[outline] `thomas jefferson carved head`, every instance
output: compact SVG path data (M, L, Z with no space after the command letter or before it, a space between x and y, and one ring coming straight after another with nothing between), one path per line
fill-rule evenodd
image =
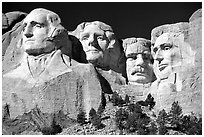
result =
M144 84L151 83L153 80L154 76L153 69L152 65L153 61L151 54L151 43L150 41L143 38L128 38L123 41L123 43L124 51L127 59L126 64L126 71L129 83L132 84Z
M108 25L102 22L98 21L93 21L95 22L85 22L78 25L76 29L73 33L80 41L82 44L84 52L85 50L86 55L86 59L91 63L98 67L104 68L108 68L112 65L110 64L116 64L116 66L121 55L121 49L118 44L120 43L116 40L115 34L113 32L112 28Z
M68 40L68 36L66 31L63 26L60 25L61 21L58 15L55 13L51 11L42 8L38 8L31 11L26 17L23 22L23 27L22 38L19 45L22 46L23 49L27 54L35 56L46 53L50 53L56 49L58 49L67 44ZM69 49L68 53L69 55L71 53L71 49ZM68 47L71 48L71 47L72 46Z

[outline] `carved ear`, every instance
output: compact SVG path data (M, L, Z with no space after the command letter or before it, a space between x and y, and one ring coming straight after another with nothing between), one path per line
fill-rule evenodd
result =
M56 26L61 23L61 21L58 15L54 14L48 14L47 17L47 21L54 26Z

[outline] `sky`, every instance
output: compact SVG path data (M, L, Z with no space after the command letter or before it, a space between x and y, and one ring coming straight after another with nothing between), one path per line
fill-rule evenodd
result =
M2 2L2 12L5 13L15 11L20 11L28 13L32 10L36 8L44 8L53 11L59 15L61 19L63 26L69 31L73 31L77 26L79 24L83 22L101 21L111 26L117 38L121 39L133 37L151 39L151 30L156 27L162 25L167 24L171 24L181 22L188 22L189 19L194 12L202 7L202 2L162 2L164 3L158 2Z

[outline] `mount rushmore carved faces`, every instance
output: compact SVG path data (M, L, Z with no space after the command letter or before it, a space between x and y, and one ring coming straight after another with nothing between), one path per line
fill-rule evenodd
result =
M8 117L11 121L18 116L31 112L31 117L35 117L35 114L32 114L32 110L36 108L42 113L46 113L46 117L42 116L49 123L45 125L49 127L52 123L54 116L56 116L59 121L55 123L59 123L64 127L67 123L65 121L69 118L77 119L77 115L83 111L86 113L85 115L88 120L88 113L92 108L96 110L103 110L105 104L102 99L103 96L102 91L104 90L101 85L102 82L98 79L98 74L93 66L89 64L82 64L77 62L70 57L72 49L71 48L72 44L69 38L66 30L60 23L60 19L57 14L45 9L39 8L41 9L35 9L28 14L24 21L24 28L22 31L23 36L19 40L19 46L17 46L23 50L22 56L19 61L19 65L14 69L3 75L2 82L2 105L5 113L2 116ZM23 120L19 117L19 121ZM5 119L5 124L8 122ZM62 111L63 115L60 114Z
M78 25L76 29L71 33L78 38L82 44L84 50L86 54L86 59L95 66L102 69L107 70L111 69L117 72L119 72L122 70L121 67L124 66L120 64L124 58L124 55L122 51L122 45L120 45L118 40L117 40L115 35L112 30L111 26L99 21L95 21L91 22L84 22Z
M150 41L143 38L128 38L123 41L123 45L126 57L127 57L126 66L126 71L129 83L132 84L142 84L151 83L153 80L154 73L153 72L152 64L153 62L151 54L150 49L151 44Z
M107 53L105 53L109 43L104 31L100 29L97 25L93 24L94 25L89 25L85 27L83 32L80 35L80 41L82 42L83 48L86 54L86 57L88 61L94 64L99 64L104 61L107 61L107 56L105 54Z
M57 36L56 35L55 33L59 33L61 30L65 30L60 24L60 19L58 15L50 11L43 9L36 9L32 11L31 11L24 20L23 24L24 26L23 31L22 44L25 51L27 53L30 55L38 55L44 53L49 53L59 46L59 45L54 42L53 37Z
M179 44L179 35L175 33L165 33L158 37L153 47L153 55L155 62L155 72L158 78L162 79L166 79L176 68L181 67L183 58L185 54L182 54L183 51L180 49L182 43Z
M23 22L22 38L20 39L18 43L18 47L23 49L24 52L22 56L21 63L20 67L13 72L19 73L23 70L21 69L26 69L31 72L30 73L33 78L39 78L40 75L44 73L48 73L50 76L54 76L60 72L60 71L64 70L69 71L71 53L72 49L71 42L68 37L68 35L66 29L61 25L61 21L58 15L55 13L45 9L39 8L31 11L26 17ZM20 77L24 77L24 75L19 75ZM59 68L57 68L57 62ZM28 70L27 68L28 65Z
M174 33L170 32L168 33L164 33L157 38L155 43L153 47L152 53L155 61L154 62L154 68L155 76L156 74L158 80L162 80L164 83L166 80L170 83L172 83L176 85L176 90L181 92L182 88L182 80L185 79L185 74L189 68L190 69L193 65L194 67L195 57L195 52L192 50L190 45L186 42L185 41L184 34L182 33Z

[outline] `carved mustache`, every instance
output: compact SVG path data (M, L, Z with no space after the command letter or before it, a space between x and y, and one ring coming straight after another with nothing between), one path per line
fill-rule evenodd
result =
M146 69L145 69L142 67L135 67L137 68L133 68L131 71L131 75L133 75L137 73L146 73Z

